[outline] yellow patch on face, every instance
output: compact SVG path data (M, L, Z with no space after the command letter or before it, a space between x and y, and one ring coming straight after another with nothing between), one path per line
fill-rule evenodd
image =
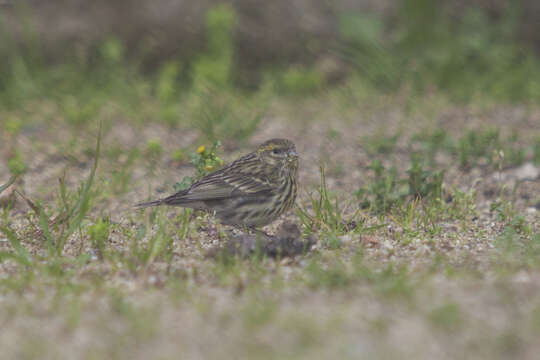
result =
M258 152L259 154L265 151L270 151L274 149L275 147L276 149L276 145L272 144L269 144L263 147L261 146L258 150Z
M289 141L282 139L274 139L261 144L257 150L257 153L260 155L264 153L268 153L276 150L277 149L282 150L282 152L287 152L290 148L294 148L294 145Z

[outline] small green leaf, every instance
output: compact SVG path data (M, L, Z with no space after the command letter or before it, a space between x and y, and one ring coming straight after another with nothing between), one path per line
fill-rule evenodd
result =
M16 175L13 175L8 181L7 183L1 186L0 187L0 193L1 193L16 181L17 177Z

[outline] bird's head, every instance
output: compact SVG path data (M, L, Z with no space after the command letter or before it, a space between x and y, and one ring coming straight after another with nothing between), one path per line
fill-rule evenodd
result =
M257 151L261 160L270 165L279 168L287 168L285 169L296 171L298 164L298 157L294 143L286 139L271 139L261 144Z

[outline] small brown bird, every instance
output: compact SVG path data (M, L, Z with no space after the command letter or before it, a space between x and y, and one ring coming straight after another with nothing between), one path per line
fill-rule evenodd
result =
M261 144L257 150L240 158L223 168L207 175L195 183L189 188L162 199L135 205L141 208L162 205L178 206L213 212L222 223L237 226L253 228L269 224L294 205L297 192L297 180L298 158L294 143L285 139L271 139Z

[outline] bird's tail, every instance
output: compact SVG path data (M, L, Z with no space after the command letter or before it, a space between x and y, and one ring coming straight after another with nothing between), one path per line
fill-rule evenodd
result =
M164 199L160 199L152 201L140 203L136 204L135 207L141 209L149 207L158 206L163 204L164 203Z
M182 204L186 203L185 199L183 199L183 195L187 194L187 190L185 190L176 193L167 197L153 201L140 203L135 205L135 207L140 208L140 209L150 207L162 205L177 206L182 206Z

